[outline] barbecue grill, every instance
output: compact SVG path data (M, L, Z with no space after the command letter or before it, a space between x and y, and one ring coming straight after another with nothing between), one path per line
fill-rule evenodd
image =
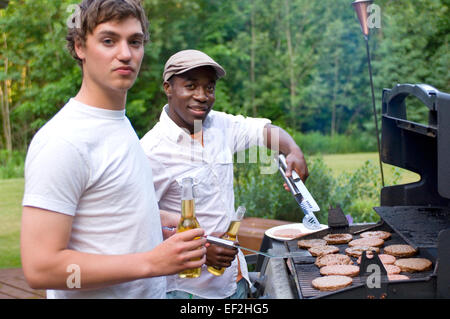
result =
M337 233L352 233L355 240L365 230L382 230L391 232L391 238L385 242L385 246L396 244L409 244L419 252L413 257L427 258L432 261L432 270L414 273L403 273L411 279L388 281L385 271L380 273L381 284L375 287L369 284L370 272L361 266L360 275L354 278L351 286L331 292L324 292L314 289L311 284L312 280L321 276L318 267L314 265L315 259L308 251L297 247L297 240L281 242L264 237L261 250L278 253L282 252L291 254L289 258L258 258L256 267L259 272L256 282L254 292L257 297L268 298L450 298L450 95L439 91L428 85L400 84L391 89L384 89L382 97L382 127L381 156L382 162L412 171L420 175L421 179L415 183L383 187L380 196L380 207L373 207L381 220L377 223L354 224L349 225L341 209L329 209L328 220L329 228L302 237L302 239L321 238L328 234ZM407 121L405 98L412 95L428 107L429 120L428 125ZM339 245L340 253L344 253L347 244ZM368 260L364 253L362 265L367 265ZM376 256L372 262L382 265Z

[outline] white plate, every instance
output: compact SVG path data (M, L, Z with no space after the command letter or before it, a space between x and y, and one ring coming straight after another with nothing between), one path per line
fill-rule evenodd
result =
M326 225L321 224L321 228L317 230L312 230L307 228L301 223L293 223L295 224L290 224L282 225L270 228L271 229L266 230L265 234L269 237L278 240L283 241L296 239L301 237L304 235L319 231L328 228L328 226ZM278 230L282 230L284 229L291 229L300 230L302 234L302 235L295 238L283 237L281 237L273 234Z

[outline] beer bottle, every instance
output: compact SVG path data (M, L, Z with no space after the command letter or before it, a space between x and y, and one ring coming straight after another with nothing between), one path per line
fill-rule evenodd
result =
M221 238L229 240L234 242L237 238L237 234L241 223L243 218L246 211L246 208L243 206L239 206L237 210L234 213L232 217L231 222L229 226L227 231ZM223 275L225 268L221 267L212 266L208 266L207 270L214 275L219 276Z
M182 232L188 230L194 229L200 227L195 215L195 206L193 192L193 179L189 177L182 179L182 185L181 208L181 218L177 228L177 232ZM185 270L179 273L179 278L196 278L200 276L201 272L201 267ZM200 258L197 258L193 260L200 260Z

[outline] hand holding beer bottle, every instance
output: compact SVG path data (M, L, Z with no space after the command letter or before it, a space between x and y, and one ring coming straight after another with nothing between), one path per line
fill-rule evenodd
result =
M229 226L227 232L220 238L226 239L232 241L236 241L237 239L237 235L238 231L246 210L244 206L239 206L237 210L233 215ZM224 267L212 266L208 266L207 270L214 275L219 276L220 276L224 273L225 269Z

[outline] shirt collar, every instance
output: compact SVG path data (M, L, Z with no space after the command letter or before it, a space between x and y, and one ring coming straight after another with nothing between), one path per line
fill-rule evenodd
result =
M162 125L163 123L163 127L168 138L176 143L179 143L183 138L188 137L190 138L188 131L180 127L169 117L168 113L168 109L169 107L167 103L163 108L163 109L160 116L160 121Z
M187 130L180 127L170 118L168 114L168 109L169 107L167 103L163 108L160 117L160 121L164 128L167 137L176 143L178 143L185 137L191 138ZM208 115L203 123L203 134L205 134L205 130L210 127L211 122L210 118L210 114ZM213 112L211 109L210 113Z

